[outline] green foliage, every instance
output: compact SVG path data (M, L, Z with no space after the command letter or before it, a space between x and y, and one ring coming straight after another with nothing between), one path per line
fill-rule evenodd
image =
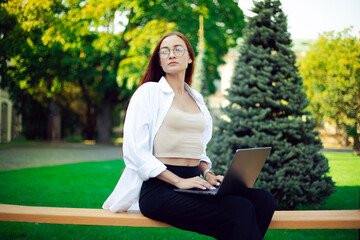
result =
M128 89L136 85L141 77L144 73L153 50L156 46L156 44L160 41L161 37L167 33L175 30L175 23L169 23L161 21L155 19L148 22L143 28L139 29L135 29L125 35L125 39L129 42L129 49L125 59L123 59L120 63L117 81L120 85L120 83L126 81Z
M291 42L290 35L287 31L287 22L286 17L280 7L280 0L266 0L262 2L256 2L253 11L256 15L250 19L244 33L244 43L240 49L240 54L228 93L227 98L230 104L222 110L225 116L219 122L210 146L211 158L218 173L224 173L236 149L242 148L272 146L272 151L258 179L256 186L271 191L276 200L278 208L292 209L301 204L311 204L318 205L324 202L335 190L331 178L326 175L329 170L327 160L319 151L322 147L321 141L317 138L318 134L314 129L316 125L314 120L309 113L304 110L307 105L306 95L302 90L302 80L295 65L296 58L291 49Z
M25 2L12 0L1 3L0 46L1 55L0 60L1 87L8 87L13 100L17 101L22 92L28 94L46 109L50 99L55 98L59 105L77 114L85 129L86 138L95 139L97 131L99 142L108 142L110 138L111 118L112 111L120 105L124 111L126 101L131 95L144 71L152 49L163 34L174 30L181 31L188 37L195 49L197 44L198 18L199 14L205 15L205 38L208 46L206 79L214 92L213 80L219 78L216 68L222 61L222 57L241 34L244 25L243 14L234 1L228 0L219 2L207 1L149 1L139 0L135 1L121 0L68 0L64 1L56 0L29 0ZM115 29L118 24L121 29Z
M310 108L319 123L324 119L328 121L335 121L341 129L342 127L348 136L352 136L354 140L354 149L355 153L360 154L360 131L359 133L360 120L360 40L349 34L349 28L339 33L329 32L321 35L317 42L312 45L310 50L302 60L300 70L304 80L304 84L311 103Z

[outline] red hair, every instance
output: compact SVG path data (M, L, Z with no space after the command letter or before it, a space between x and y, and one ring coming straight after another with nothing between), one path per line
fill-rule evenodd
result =
M195 55L192 47L189 41L182 33L178 32L171 32L162 37L162 38L159 42L155 48L148 65L144 75L143 75L139 84L139 86L147 82L158 82L162 76L165 76L166 74L160 65L160 59L158 54L160 47L161 44L165 38L175 35L182 39L185 43L189 53L190 58L192 59L192 63L189 64L185 74L185 82L189 85L191 85L192 79L192 77L194 70Z

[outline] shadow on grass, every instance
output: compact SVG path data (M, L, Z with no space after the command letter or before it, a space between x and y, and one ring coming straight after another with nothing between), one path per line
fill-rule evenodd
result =
M312 210L316 209L321 210L336 210L341 209L346 210L355 209L359 209L359 203L360 187L358 186L340 186L336 188L337 190L327 201L326 203L322 205L317 208L313 206L301 206L297 207L297 210Z

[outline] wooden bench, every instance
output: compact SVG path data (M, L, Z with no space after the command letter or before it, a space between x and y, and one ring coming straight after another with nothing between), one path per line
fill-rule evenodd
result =
M143 216L141 213L131 213L127 212L115 213L106 210L98 209L74 208L42 207L0 204L0 221L23 222L62 224L91 225L127 226L136 227L173 227L168 224L152 220ZM313 211L276 211L273 217L270 227L272 229L360 229L360 210L315 210Z

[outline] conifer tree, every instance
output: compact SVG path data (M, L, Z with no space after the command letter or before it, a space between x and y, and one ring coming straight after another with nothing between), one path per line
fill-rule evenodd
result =
M266 0L259 2L255 2L252 10L256 15L249 19L247 26L244 31L244 42L240 49L240 56L235 67L230 88L226 97L230 103L223 110L224 117L217 124L209 150L216 172L224 174L236 149L271 146L272 150L255 185L257 187L269 190L274 196L279 209L292 209L299 205L318 205L324 202L335 190L334 184L331 177L326 176L329 169L327 159L318 151L322 149L321 139L317 138L318 132L314 130L316 126L314 119L305 109L308 104L306 95L303 91L303 84L296 65L296 57L291 48L291 39L287 27L287 20L281 8L280 0Z

